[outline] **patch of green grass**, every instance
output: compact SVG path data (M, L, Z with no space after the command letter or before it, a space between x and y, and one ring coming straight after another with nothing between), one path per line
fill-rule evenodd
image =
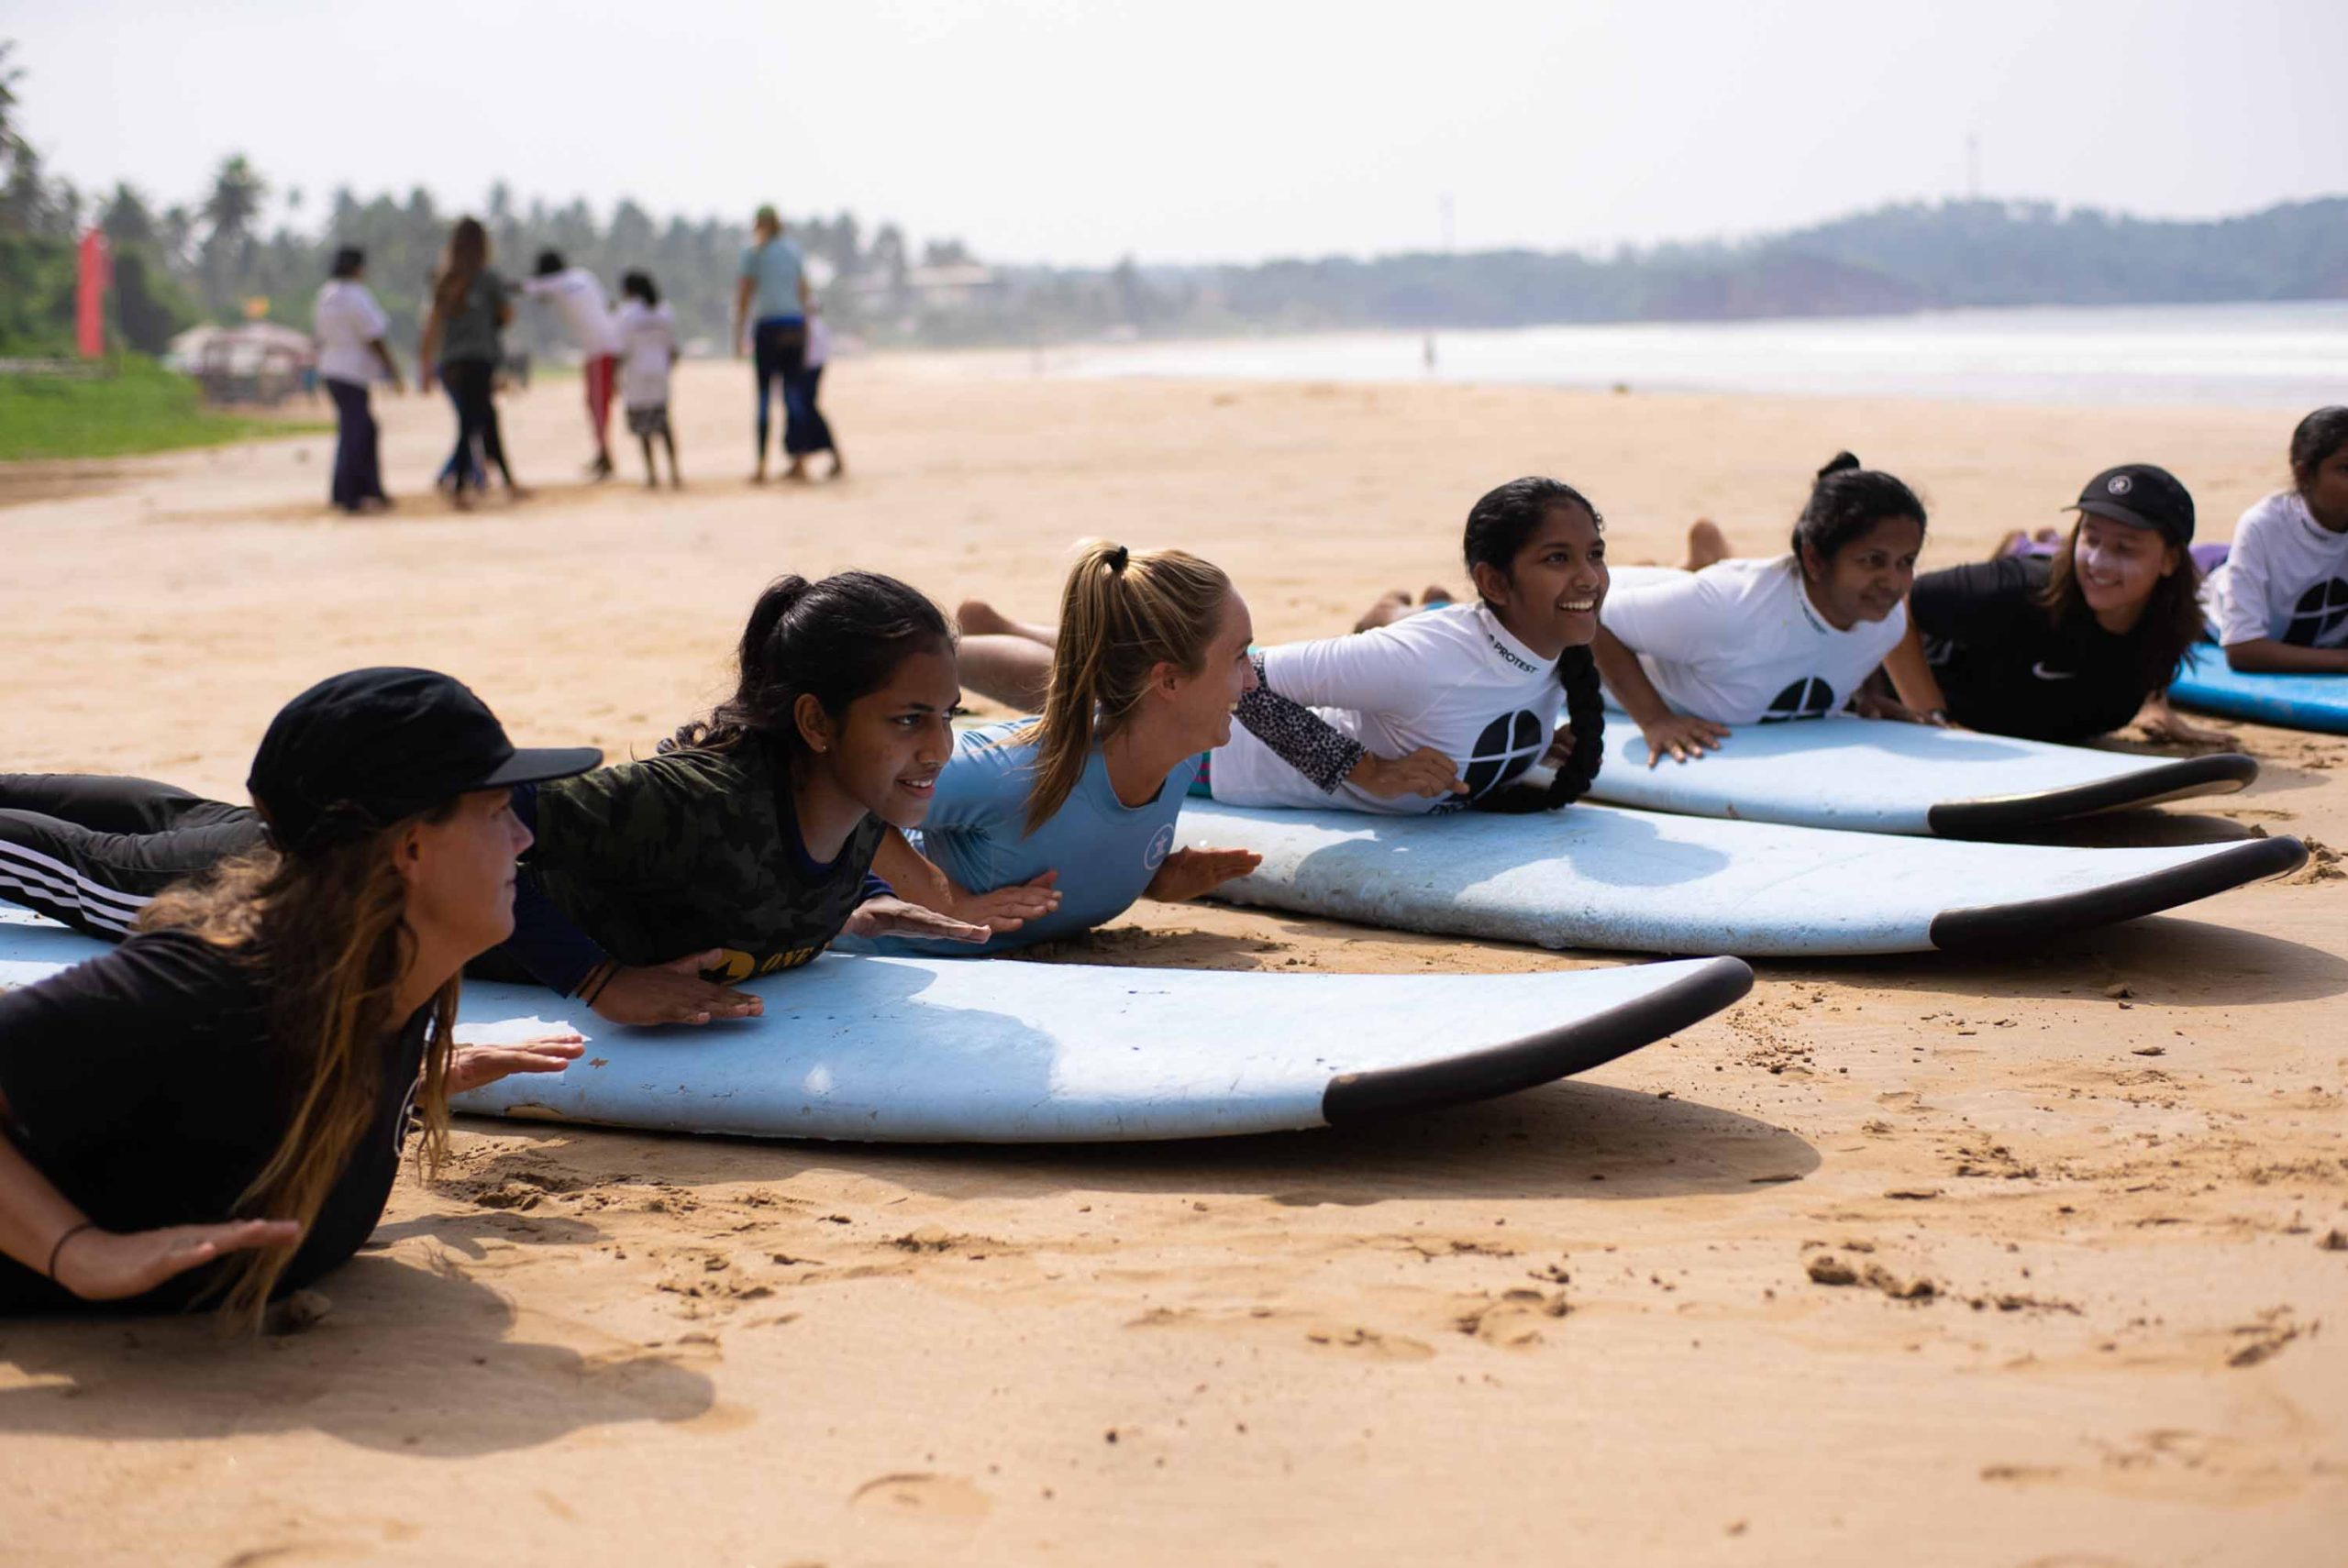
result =
M0 375L0 460L101 458L223 444L258 436L295 435L331 426L242 416L204 408L195 382L144 359L127 357L112 363L107 373L92 378L44 375Z

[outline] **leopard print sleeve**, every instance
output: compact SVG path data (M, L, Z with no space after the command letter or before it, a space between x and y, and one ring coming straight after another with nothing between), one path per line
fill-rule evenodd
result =
M1260 652L1252 656L1257 679L1256 688L1242 697L1235 711L1235 717L1270 750L1324 792L1334 791L1364 756L1366 748L1342 734L1309 708L1271 690L1266 681L1265 659Z

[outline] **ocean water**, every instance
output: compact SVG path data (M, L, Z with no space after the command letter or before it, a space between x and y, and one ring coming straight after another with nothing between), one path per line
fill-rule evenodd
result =
M2205 305L1970 310L1855 319L1562 326L1492 331L1377 332L1100 346L1051 350L1043 361L1050 372L1080 376L1544 384L1584 388L2060 403L2205 405L2300 410L2348 401L2348 301Z

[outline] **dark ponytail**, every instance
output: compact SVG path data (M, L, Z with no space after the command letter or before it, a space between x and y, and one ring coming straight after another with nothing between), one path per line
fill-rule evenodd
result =
M1479 808L1506 812L1560 809L1583 796L1594 781L1604 760L1604 706L1600 677L1592 650L1587 646L1566 647L1557 660L1556 676L1564 691L1572 750L1543 792L1500 790L1479 804ZM1515 558L1550 511L1566 507L1580 507L1602 533L1603 515L1575 488L1551 478L1533 476L1512 480L1486 493L1472 506L1464 530L1463 551L1471 578L1478 565L1489 566L1510 577Z
M1807 546L1822 564L1831 562L1841 550L1888 517L1914 518L1922 531L1926 522L1926 511L1912 489L1889 473L1864 469L1854 454L1843 450L1818 471L1813 489L1792 531L1791 545L1798 569L1802 569L1803 546Z
M663 752L684 748L729 752L749 743L773 745L793 762L806 750L792 712L799 697L809 694L837 723L852 701L884 686L909 655L951 647L953 637L942 613L924 595L892 577L851 570L813 582L794 575L779 578L761 593L744 629L737 654L738 682L736 692L703 720L688 722L658 748Z

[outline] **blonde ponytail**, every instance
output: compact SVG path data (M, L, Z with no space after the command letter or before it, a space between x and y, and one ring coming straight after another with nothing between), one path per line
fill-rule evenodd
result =
M1169 549L1135 553L1104 539L1084 540L1063 592L1058 632L1042 714L1013 739L1036 745L1036 760L1024 825L1031 834L1058 811L1081 777L1094 745L1113 739L1130 723L1146 692L1152 670L1165 663L1193 674L1201 670L1233 589L1223 570L1187 552Z

